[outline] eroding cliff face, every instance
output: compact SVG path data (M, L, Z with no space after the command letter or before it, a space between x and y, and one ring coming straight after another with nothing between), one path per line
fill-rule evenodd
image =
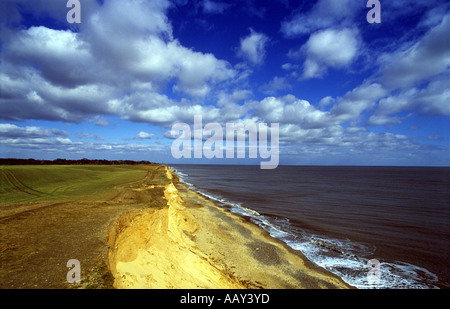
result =
M314 265L305 258L269 235L259 227L219 207L207 199L179 184L178 179L167 167L161 166L156 173L149 174L148 179L131 187L130 191L143 200L148 201L148 207L123 213L111 226L108 241L109 245L108 262L110 270L114 278L114 288L218 288L222 289L233 288L349 288L341 279Z
M195 233L198 227L191 217L185 213L184 202L173 182L173 177L167 177L170 182L164 185L146 186L147 191L163 186L165 203L157 208L142 209L125 213L114 223L110 230L109 241L110 248L108 257L109 267L115 279L113 284L117 288L238 288L243 286L229 278L209 261L207 256L196 247L195 240ZM167 175L171 175L167 169Z

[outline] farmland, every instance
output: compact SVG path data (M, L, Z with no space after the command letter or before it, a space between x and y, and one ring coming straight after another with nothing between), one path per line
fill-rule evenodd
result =
M106 260L108 230L111 223L126 211L158 206L161 198L161 192L143 192L133 189L139 186L167 181L163 173L157 172L164 166L156 165L5 165L0 167L0 288L107 288L112 286ZM70 284L66 282L67 264L68 259L78 259L81 264L82 284Z
M4 166L0 167L0 203L33 202L77 200L94 200L111 198L116 192L114 188L117 185L136 181L143 178L148 170L139 166L99 166L95 165L81 166L52 165L50 166L25 166Z

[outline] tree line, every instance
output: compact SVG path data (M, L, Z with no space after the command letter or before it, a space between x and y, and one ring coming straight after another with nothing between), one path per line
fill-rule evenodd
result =
M0 165L148 165L157 164L149 161L118 160L92 159L88 159L84 158L79 160L58 159L52 160L47 160L27 159L5 158L0 158Z

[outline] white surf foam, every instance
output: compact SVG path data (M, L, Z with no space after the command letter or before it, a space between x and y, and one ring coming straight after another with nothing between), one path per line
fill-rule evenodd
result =
M367 264L375 251L375 247L345 239L337 239L311 234L292 226L288 218L270 218L254 210L248 208L239 203L231 201L221 196L215 195L200 189L185 180L190 176L179 171L175 170L181 181L191 189L227 208L238 215L249 217L252 222L259 225L268 232L271 236L284 242L293 249L299 251L314 263L341 277L347 283L361 289L423 289L438 288L434 285L438 282L437 276L424 268L404 262L380 261L379 268L379 280L374 280L368 276L371 269Z

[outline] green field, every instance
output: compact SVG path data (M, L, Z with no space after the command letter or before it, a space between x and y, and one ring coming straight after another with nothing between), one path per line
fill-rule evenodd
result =
M151 186L169 183L164 166L153 164L141 164L137 165L0 165L0 288L108 288L113 285L106 261L109 246L108 239L111 224L125 212L164 205L164 188ZM78 259L82 266L82 282L78 284L68 284L66 277L67 271L66 262L73 258Z
M78 200L105 199L109 196L113 197L115 193L114 187L121 184L133 182L143 179L149 171L148 167L140 165L125 165L121 166L99 165L24 165L13 166L0 166L0 203L35 202L58 201Z

